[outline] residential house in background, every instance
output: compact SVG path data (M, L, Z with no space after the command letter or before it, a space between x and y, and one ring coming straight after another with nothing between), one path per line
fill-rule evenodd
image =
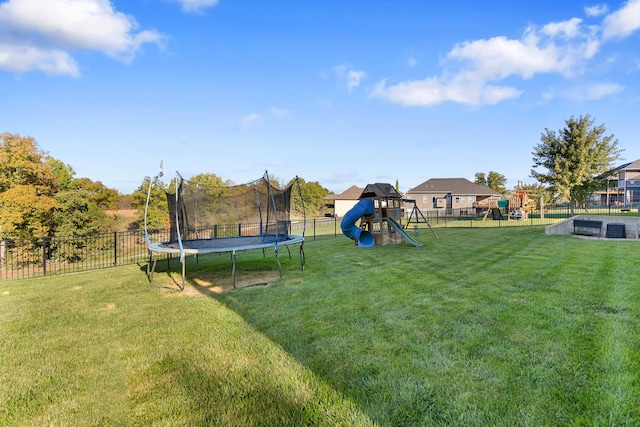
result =
M592 194L591 202L594 206L607 207L626 207L628 208L640 206L640 158L639 160L621 165L614 170L611 176L608 177L606 189L599 190Z
M339 194L330 194L322 198L329 203L327 203L328 207L333 206L333 215L337 217L342 217L359 201L359 197L364 189L365 188L358 187L354 185L343 192Z
M418 208L424 212L428 211L441 210L449 212L461 210L468 210L469 213L475 212L475 208L482 209L486 209L496 205L497 201L503 195L488 187L478 185L464 178L432 178L411 189L406 193L405 198L415 200Z
M621 194L623 198L616 200L625 207L638 206L640 203L640 159L630 163L622 165L616 170L617 180L616 192Z

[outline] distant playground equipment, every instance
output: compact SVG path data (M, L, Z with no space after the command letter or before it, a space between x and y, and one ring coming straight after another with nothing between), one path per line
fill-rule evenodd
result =
M526 190L521 189L521 184L519 183L517 189L511 193L508 199L493 200L485 212L483 219L484 221L490 214L493 220L503 220L507 219L514 220L522 220L527 219L529 215L536 207L536 203L534 199L530 197Z
M372 247L378 245L397 244L403 240L419 248L424 245L409 236L402 226L402 210L401 205L402 197L391 184L385 183L368 184L361 194L355 206L346 213L341 222L341 228L344 235L356 242L359 247ZM360 226L355 224L360 219Z
M158 233L150 233L147 226L147 220L151 190L163 173L161 165L160 174L150 181L145 209L144 224L145 238L151 258L147 270L148 279L152 282L158 255L178 255L182 264L182 283L179 288L184 290L185 280L185 255L199 255L215 253L229 253L233 262L232 273L233 286L236 287L236 252L254 249L263 249L274 248L276 262L282 279L282 269L278 255L279 247L285 247L291 257L289 246L298 244L302 271L304 271L305 259L303 246L306 222L305 218L301 235L291 234L291 195L294 190L302 197L297 176L285 189L279 189L273 186L267 172L259 179L247 184L228 186L206 186L184 179L176 171L175 186L175 193L165 191L169 209L170 227L169 240L152 242L150 235L159 236Z

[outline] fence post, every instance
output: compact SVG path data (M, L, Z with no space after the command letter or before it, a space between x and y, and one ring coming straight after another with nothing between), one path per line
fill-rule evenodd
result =
M42 249L43 247L42 254L43 274L43 276L46 276L46 265L47 245L47 237L43 235L42 240Z
M313 235L315 241L316 238L316 218L314 218L313 221Z
M241 223L238 223L238 236L242 236L241 225Z
M113 245L114 251L114 260L113 264L115 267L118 263L117 262L117 232L114 232L113 234L114 246Z

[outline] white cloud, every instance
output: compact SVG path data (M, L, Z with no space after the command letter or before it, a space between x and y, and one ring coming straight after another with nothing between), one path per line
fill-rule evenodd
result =
M432 76L425 79L398 83L388 87L385 81L379 82L371 96L384 98L393 103L407 106L416 105L433 105L448 101L469 105L482 105L493 104L520 96L522 90L506 85L496 84L508 78L515 77L529 79L540 73L556 73L568 77L580 72L586 61L598 51L600 45L594 28L583 26L580 19L574 18L570 20L548 24L540 28L532 26L528 28L520 39L511 39L502 36L466 42L456 45L446 56L443 63L445 69L440 76Z
M640 28L640 0L629 0L622 8L608 15L605 19L603 25L603 37L606 39L627 37Z
M605 4L596 4L598 5L590 6L586 6L584 9L586 15L591 17L595 17L603 15L607 13L608 11L608 6Z
M254 126L255 125L262 123L262 116L256 113L251 113L251 114L244 116L240 121L239 126L240 130L245 131Z
M291 113L289 110L280 108L272 107L270 108L269 109L269 113L277 117L282 117L290 115Z
M124 61L131 61L141 46L147 43L161 44L164 36L153 30L139 30L138 25L134 18L114 10L109 0L8 0L0 5L0 69L12 69L12 64L6 60L10 56L19 63L31 65L22 69L26 71L34 69L54 73L74 75L78 74L77 66L71 57L71 52L79 50L97 51L116 59Z
M50 74L70 75L75 77L79 75L77 63L65 52L53 49L45 50L30 46L23 46L0 43L0 69L5 69L9 71L22 73L35 69Z
M541 32L549 36L554 37L559 37L574 38L581 35L581 26L582 20L578 18L573 18L566 21L556 22L550 23L542 27Z
M448 101L469 105L491 105L520 95L522 91L506 86L496 86L479 82L470 75L460 75L449 81L436 77L400 83L386 88L386 81L379 82L371 96L382 97L395 104L406 106L432 106Z
M354 87L358 87L360 84L361 80L365 78L366 74L362 71L350 70L347 74L347 87L350 92Z
M201 13L204 9L218 5L218 0L176 0L182 7L183 11L188 12Z
M366 74L362 71L351 69L351 67L345 64L334 67L334 71L337 78L340 82L345 82L347 87L348 91L352 91L354 87L358 87L363 79L366 78Z
M408 57L407 64L408 66L413 68L414 67L417 65L417 60L415 58L411 57L409 59Z
M622 92L624 90L624 86L622 86L616 83L605 82L594 84L588 88L586 92L584 97L589 100L595 100L611 95Z

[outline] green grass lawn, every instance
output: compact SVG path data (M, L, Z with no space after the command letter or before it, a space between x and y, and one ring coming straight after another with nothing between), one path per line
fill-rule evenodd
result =
M142 265L0 284L0 426L58 425L224 425L237 426L314 425L330 426L487 425L640 425L640 243L636 241L593 240L545 235L542 227L438 228L439 241L426 229L420 229L421 249L407 244L361 249L343 236L305 242L306 270L303 274L295 247L290 258L281 250L284 279L280 281L272 254L255 251L238 253L238 285L270 279L272 284L232 290L231 263L228 256L189 258L186 291L178 292L179 263L159 262L154 284L148 282Z

